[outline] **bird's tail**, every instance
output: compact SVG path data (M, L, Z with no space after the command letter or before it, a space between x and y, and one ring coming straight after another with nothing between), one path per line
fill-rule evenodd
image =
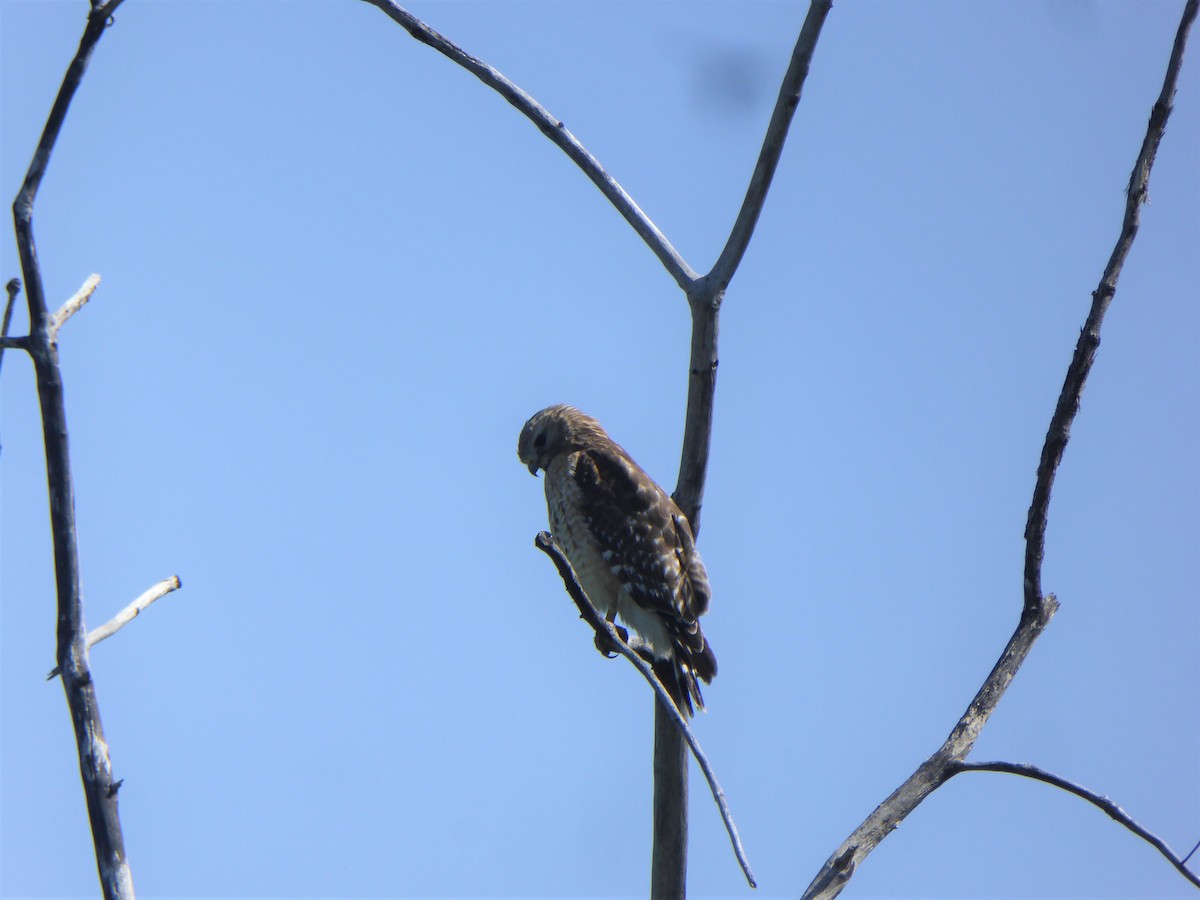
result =
M680 652L681 648L677 648L674 657L670 659L652 659L651 663L655 673L685 718L694 716L695 709L706 710L700 688L699 680L710 684L717 671L716 658L706 640L701 637L704 643L700 652Z

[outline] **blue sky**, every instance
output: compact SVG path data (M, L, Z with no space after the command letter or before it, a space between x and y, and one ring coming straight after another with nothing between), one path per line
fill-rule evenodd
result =
M664 485L675 484L686 388L688 307L661 265L578 170L506 102L364 3L126 1L100 44L57 147L34 216L52 306L98 271L104 284L61 334L88 624L98 626L154 581L178 572L185 586L91 654L136 886L143 896L642 896L648 881L652 698L630 665L601 659L533 536L547 524L541 488L514 456L519 427L537 408L564 400L591 412ZM1128 175L1159 88L1183 2L844 3L830 13L770 198L723 310L714 438L700 542L715 590L705 627L721 664L697 732L721 779L765 897L797 896L838 843L943 740L998 656L1020 612L1024 522L1043 436L1086 308L1118 233ZM1053 496L1043 582L1063 604L982 735L972 758L1033 762L1107 795L1183 853L1200 837L1200 360L1200 177L1200 80L1193 46L1144 210ZM712 265L739 205L805 7L802 3L417 3L410 10L525 88L572 129L698 270ZM96 878L70 723L53 666L53 580L39 421L29 361L12 351L3 358L0 481L0 894L94 896ZM1040 784L985 773L957 778L922 805L855 874L848 897L1185 897L1192 889L1154 851L1084 802ZM11 200L81 31L87 3L0 0L1 195ZM703 782L693 770L689 890L696 897L749 896ZM2 279L19 274L11 236L0 242Z

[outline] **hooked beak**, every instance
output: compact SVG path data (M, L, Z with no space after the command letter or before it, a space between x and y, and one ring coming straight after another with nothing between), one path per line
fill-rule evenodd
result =
M531 461L527 467L531 475L536 476L538 471L538 467L537 462Z

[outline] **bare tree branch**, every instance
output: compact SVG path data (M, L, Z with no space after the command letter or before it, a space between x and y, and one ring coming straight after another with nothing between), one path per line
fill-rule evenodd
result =
M718 315L726 289L738 268L751 239L777 166L823 24L831 5L831 0L811 0L810 7L794 48L747 192L724 249L708 275L687 293L692 315L688 399L679 475L673 498L688 518L694 534L698 534L710 443L717 367Z
M101 277L97 274L92 274L85 281L78 291L62 305L58 311L52 316L49 331L52 340L56 340L59 329L77 312L89 301L101 281Z
M364 0L376 7L406 30L412 37L439 52L474 75L497 92L531 121L539 130L565 153L603 193L655 254L682 289L688 290L697 279L698 275L624 189L601 165L564 125L531 96L493 67L468 53L412 15L392 0Z
M852 876L857 865L926 797L959 770L977 737L1038 635L1042 632L1059 606L1053 595L1041 596L1041 572L1050 490L1068 438L1070 426L1078 410L1079 399L1098 346L1101 321L1115 292L1117 278L1137 231L1140 204L1145 200L1149 173L1168 118L1189 29L1195 17L1198 0L1189 0L1184 10L1161 94L1151 114L1148 130L1131 177L1121 235L1096 292L1054 412L1043 449L1026 529L1023 607L1018 627L991 673L946 741L835 850L803 894L803 898L831 898L837 896Z
M90 647L110 637L139 615L143 610L159 599L182 587L178 575L174 575L157 583L134 600L108 622L88 634L88 643Z
M87 645L89 649L117 632L139 615L142 611L157 600L181 587L181 582L178 576L172 576L157 583L135 599L105 624L87 634ZM49 681L62 673L57 665L46 677Z
M749 244L780 158L794 112L797 106L823 24L832 4L831 0L811 0L809 11L794 48L748 189L728 240L717 261L707 278L714 293L723 292L733 277Z
M1039 463L1036 483L1025 531L1026 546L1024 584L1024 600L1027 608L1034 606L1041 596L1041 574L1051 489L1069 437L1071 425L1078 411L1081 395L1100 343L1101 323L1116 290L1117 281L1139 227L1141 205L1147 200L1149 175L1172 108L1178 77L1189 32L1197 13L1197 0L1187 0L1177 33L1160 95L1152 110L1144 140L1130 177L1121 232L1093 297L1092 305L1077 343L1048 431Z
M694 534L698 536L712 432L718 357L718 318L724 294L745 253L765 201L811 61L822 26L831 6L830 0L813 0L793 51L747 192L726 245L709 274L687 292L692 321L689 361L688 394L679 472L673 498L687 517ZM682 896L686 866L686 841L679 847L674 836L687 833L687 780L686 755L680 739L661 708L655 707L655 822L652 897Z
M21 339L14 339L19 342L10 343L8 335L15 301L20 291L21 285L20 279L14 278L7 281L6 288L7 297L2 322L0 326L0 364L2 364L4 349L10 346L24 348L25 341Z
M838 895L852 876L856 868L887 835L930 794L954 774L955 767L970 751L980 732L1032 647L1058 608L1057 600L1051 595L1031 613L1023 613L1019 624L1005 649L968 708L942 746L907 779L834 851L805 891L802 898L832 898Z
M1115 803L1108 798L1097 794L1073 782L1030 764L1001 762L962 762L953 768L951 775L973 771L999 772L1017 775L1044 782L1069 792L1091 803L1103 811L1113 819L1153 846L1190 882L1200 888L1200 877L1186 867L1186 858L1182 859L1170 849L1166 842L1139 824Z
M117 804L118 781L114 783L110 758L102 727L95 686L90 672L81 597L75 513L62 380L54 338L56 322L47 309L32 227L32 213L35 199L71 101L83 77L93 51L121 0L93 1L79 47L65 75L13 208L15 231L29 311L30 331L26 348L34 363L42 414L58 602L57 631L57 660L72 718L101 885L106 899L134 897L132 875L126 857Z
M595 630L598 648L604 651L609 647L627 658L650 684L656 695L659 705L666 708L676 728L682 733L707 780L730 838L735 855L750 886L757 886L728 807L725 795L718 782L714 771L688 724L648 662L629 646L617 629L596 611L587 598L569 561L553 537L547 531L537 534L535 545L553 560L568 592L583 618Z
M680 287L687 293L692 314L692 328L688 398L679 477L674 497L689 520L693 531L697 533L710 444L717 361L717 317L726 287L733 276L750 241L774 173L823 22L832 0L813 0L783 82L748 191L725 248L709 276L702 280L616 181L564 126L532 97L491 66L465 52L391 0L367 0L408 31L411 36L450 58L503 96L573 160L614 205L665 266ZM654 824L651 897L682 897L686 880L687 790L686 749L666 710L655 704Z

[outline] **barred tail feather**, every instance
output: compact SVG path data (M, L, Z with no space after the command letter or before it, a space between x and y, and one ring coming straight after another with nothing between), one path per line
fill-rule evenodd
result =
M681 665L676 659L661 659L655 658L651 662L654 673L667 691L682 715L686 718L694 716L693 697L702 711L704 706L695 677L685 665Z
M699 683L700 679L709 684L716 670L715 657L706 644L704 653L694 660L684 661L678 658L666 659L651 659L651 665L656 675L685 718L694 716L695 709L706 710Z

